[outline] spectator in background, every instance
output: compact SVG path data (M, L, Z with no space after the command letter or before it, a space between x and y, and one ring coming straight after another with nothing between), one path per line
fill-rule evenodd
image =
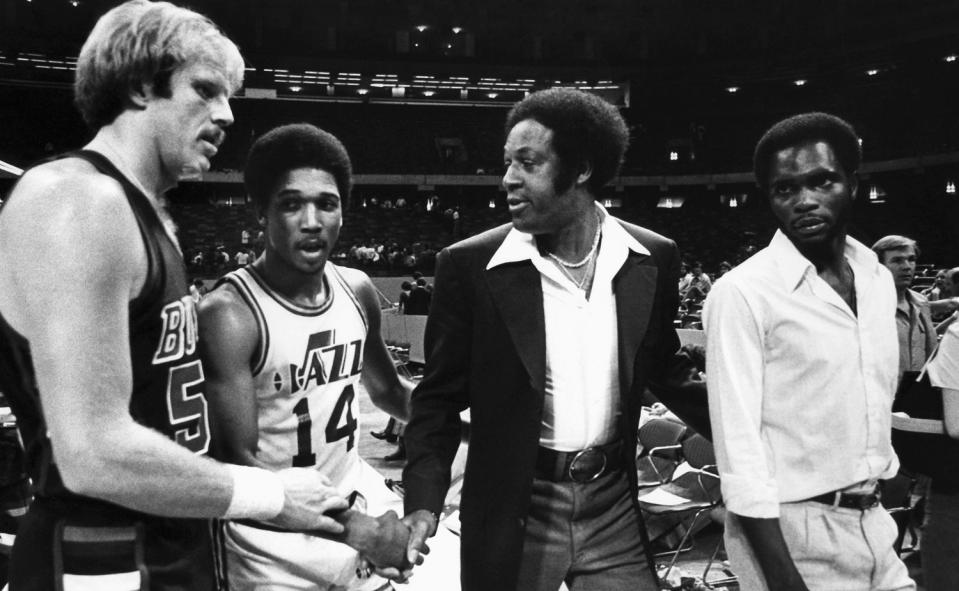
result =
M689 270L689 266L684 260L680 265L680 269L678 285L678 291L680 299L684 299L693 277L692 273Z
M401 284L401 292L398 299L398 314L407 314L406 309L410 294L412 290L412 283L408 281L403 281Z
M234 258L235 263L238 268L246 266L250 261L250 255L248 250L241 248L236 254Z
M934 320L940 318L944 319L936 326L937 334L943 335L947 329L956 319L959 312L955 312L959 306L959 266L946 271L944 277L938 299L934 302L930 302L930 308Z
M732 268L732 264L727 261L722 261L719 265L719 270L717 278L722 276L729 272Z
M410 315L428 315L431 302L432 294L427 288L427 282L423 277L419 277L413 284L407 302L405 309L405 314Z
M190 288L190 293L194 301L198 303L207 292L204 281L199 278L195 278L192 282Z
M701 304L706 297L712 287L712 283L709 277L703 271L701 262L696 261L692 267L691 278L688 284L683 301L687 308Z
M939 269L935 276L934 283L929 287L921 292L929 301L935 301L939 299L943 286L947 269Z
M929 309L931 304L925 297L909 288L914 278L919 249L914 240L903 236L891 235L882 238L871 247L881 261L892 272L898 298L896 315L899 338L899 367L900 379L904 371L920 371L937 346L937 337ZM924 586L928 589L959 589L959 564L955 561L959 553L959 491L932 480L927 497L921 549ZM929 376L938 375L931 367ZM949 303L951 298L936 303ZM947 347L945 358L950 354Z
M959 554L959 490L940 484L933 480L927 498L922 535L921 556L925 588L931 591L937 589L950 590L959 588L959 563L956 559ZM950 437L959 438L959 324L954 324L943 336L938 352L928 368L930 383L942 389L945 430Z
M937 337L931 316L929 302L924 296L910 289L914 277L919 250L915 241L907 237L896 235L889 235L878 240L872 247L881 262L892 274L897 294L897 307L896 314L899 348L899 376L908 371L919 371L936 347Z

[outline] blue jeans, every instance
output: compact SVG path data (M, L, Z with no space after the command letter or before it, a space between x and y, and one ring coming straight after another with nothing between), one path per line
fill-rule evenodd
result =
M524 591L556 591L564 580L570 591L657 591L658 587L647 565L640 538L640 518L632 499L625 471L615 471L590 483L556 482L534 479L517 589Z

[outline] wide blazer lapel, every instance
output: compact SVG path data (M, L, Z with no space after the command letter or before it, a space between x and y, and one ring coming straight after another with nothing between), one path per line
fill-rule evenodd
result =
M658 273L658 269L655 265L643 264L650 256L630 250L626 260L614 278L614 289L617 311L619 346L620 390L624 395L631 391L634 377L633 373L635 358L648 326L655 297Z
M495 266L485 272L488 286L493 300L500 313L518 354L531 378L531 383L537 392L545 393L545 372L546 352L542 286L539 272L529 260Z

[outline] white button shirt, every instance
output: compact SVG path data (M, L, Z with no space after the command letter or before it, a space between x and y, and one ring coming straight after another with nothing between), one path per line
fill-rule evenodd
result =
M596 204L601 220L602 235L589 299L549 258L540 254L533 235L511 230L488 263L487 269L509 262L529 260L540 273L542 290L546 348L545 390L540 445L560 451L571 451L611 442L616 436L619 405L618 326L612 280L627 259L629 249L647 255L649 251L624 230L600 205Z
M895 316L897 301L892 276L872 251L848 237L844 254L855 276L856 315L782 232L777 231L770 245L721 278L706 299L704 318L707 340L707 376L711 424L724 497L728 510L747 517L778 518L779 504L802 500L869 480L893 477L899 464L891 445L891 407L896 387L898 363L898 340Z

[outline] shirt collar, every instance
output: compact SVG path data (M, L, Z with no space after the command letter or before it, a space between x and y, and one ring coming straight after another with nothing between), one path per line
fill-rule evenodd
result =
M769 247L777 263L777 268L784 283L789 289L795 289L809 272L815 273L815 266L806 257L801 254L795 246L781 230L777 230L771 242ZM847 235L844 248L844 255L854 268L878 273L880 265L877 255L870 249Z
M511 228L501 245L492 256L486 267L487 270L504 264L542 258L533 235ZM609 215L603 206L597 202L595 205L600 216L604 243L620 243L630 250L640 254L649 255L648 249L639 242L623 228L613 216Z

